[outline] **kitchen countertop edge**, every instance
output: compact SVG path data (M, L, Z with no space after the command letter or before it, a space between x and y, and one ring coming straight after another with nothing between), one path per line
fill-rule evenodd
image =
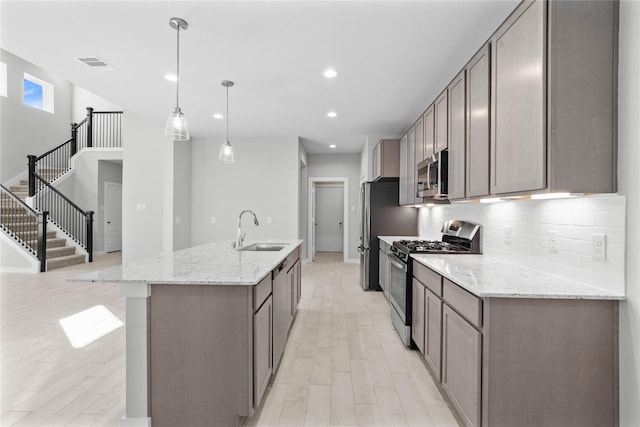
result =
M416 254L411 254L412 258L480 298L519 298L542 299L586 299L609 300L625 300L626 296L594 287L584 283L574 281L525 266L486 255Z
M261 282L266 276L292 253L303 244L303 240L278 239L266 241L247 241L245 247L255 243L283 243L287 246L279 251L270 252L236 251L231 248L231 241L218 241L177 251L167 255L160 255L65 279L70 282L115 283L131 285L156 285L169 284L173 285L228 286L252 286Z

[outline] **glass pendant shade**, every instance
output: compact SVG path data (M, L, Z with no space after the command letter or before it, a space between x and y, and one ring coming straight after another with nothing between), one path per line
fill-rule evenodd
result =
M222 145L219 156L219 161L227 163L234 163L234 157L233 148L228 140L227 139L223 145Z
M168 117L166 126L165 131L165 135L169 137L176 141L185 141L190 139L188 128L187 120L178 107Z

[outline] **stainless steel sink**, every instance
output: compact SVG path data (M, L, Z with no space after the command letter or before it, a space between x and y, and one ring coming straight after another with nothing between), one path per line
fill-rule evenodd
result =
M279 251L283 249L288 244L280 243L255 243L238 249L238 251Z

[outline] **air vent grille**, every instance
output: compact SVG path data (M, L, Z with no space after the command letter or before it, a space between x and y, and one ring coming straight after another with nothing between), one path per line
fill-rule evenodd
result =
M112 66L102 59L96 56L88 56L84 57L80 57L74 58L83 63L92 69L97 70L115 70Z

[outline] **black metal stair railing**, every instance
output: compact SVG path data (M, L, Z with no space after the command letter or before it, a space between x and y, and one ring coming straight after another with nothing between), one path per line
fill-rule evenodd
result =
M0 228L28 251L37 257L40 262L40 271L44 273L46 266L46 238L47 232L48 212L37 212L17 197L7 188L0 184Z
M53 149L39 156L33 155L28 155L29 179L29 196L32 196L43 187L37 184L35 177L36 173L48 182L52 182L70 169L70 160L80 149L93 147L104 148L122 148L122 133L121 129L122 111L111 111L97 112L91 107L87 107L87 116L81 122L71 124L71 138Z
M64 232L86 250L88 254L88 261L93 262L93 231L94 211L84 211L39 175L35 173L35 178L41 188L33 197L33 205L36 210L47 210L49 221L55 224Z

